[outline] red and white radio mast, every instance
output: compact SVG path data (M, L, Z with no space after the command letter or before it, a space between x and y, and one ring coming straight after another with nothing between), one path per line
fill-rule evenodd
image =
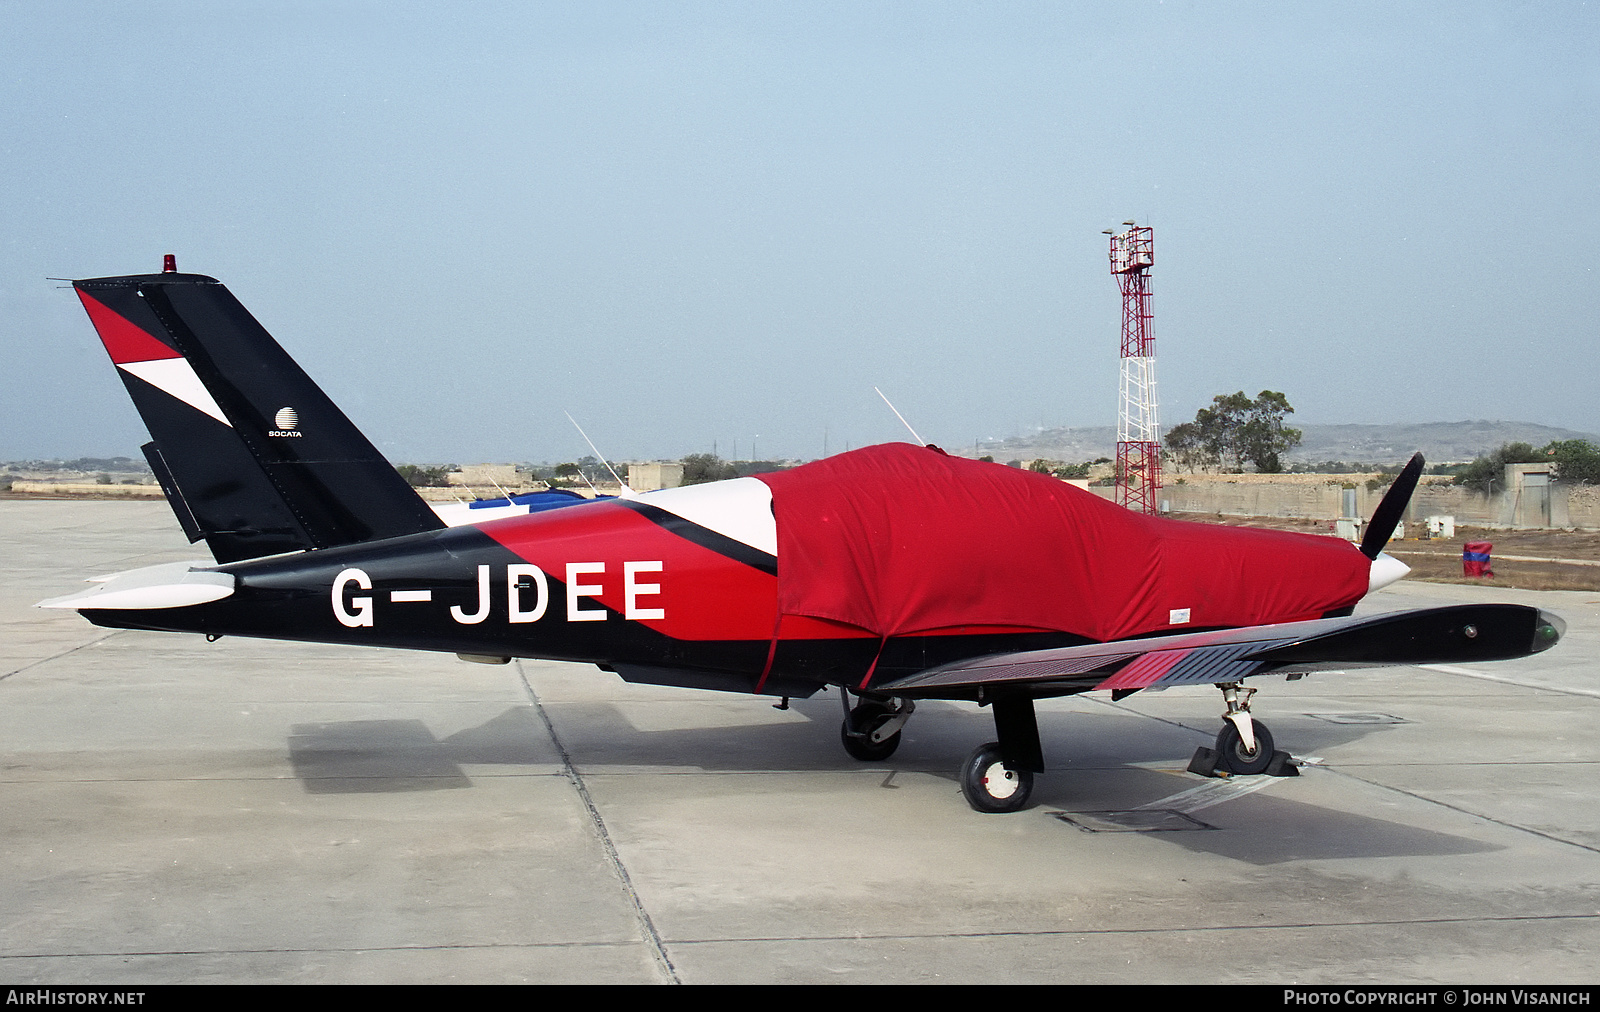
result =
M1159 434L1155 373L1154 340L1151 331L1151 293L1148 273L1153 264L1153 229L1126 221L1127 230L1110 236L1111 273L1118 278L1123 298L1119 416L1116 471L1117 502L1132 510L1152 514L1158 511L1156 495L1161 486Z

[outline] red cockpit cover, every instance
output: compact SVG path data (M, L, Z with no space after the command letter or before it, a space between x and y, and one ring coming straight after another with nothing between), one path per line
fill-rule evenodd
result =
M778 535L779 612L837 621L886 636L970 627L1004 627L1069 632L1103 642L1177 628L1231 627L1317 618L1356 601L1368 590L1370 562L1352 544L1329 537L1186 522L1138 514L1051 477L902 443L870 447L760 477L771 488Z

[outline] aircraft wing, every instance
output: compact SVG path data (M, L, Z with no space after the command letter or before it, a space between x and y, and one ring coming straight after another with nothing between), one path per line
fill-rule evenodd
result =
M913 698L983 698L992 690L1021 690L1036 697L1105 688L1123 694L1143 688L1236 681L1253 675L1410 664L1488 661L1526 656L1550 648L1565 631L1561 619L1533 607L1502 604L1481 604L1240 628L984 656L948 664L873 686L879 692Z

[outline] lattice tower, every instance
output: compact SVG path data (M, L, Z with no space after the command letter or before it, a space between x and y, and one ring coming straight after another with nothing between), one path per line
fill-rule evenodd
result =
M1161 486L1154 338L1151 332L1151 297L1149 271L1153 264L1153 229L1126 222L1127 231L1110 236L1111 273L1118 278L1122 295L1122 323L1119 418L1115 484L1118 503L1136 511L1154 514L1158 509L1157 493Z

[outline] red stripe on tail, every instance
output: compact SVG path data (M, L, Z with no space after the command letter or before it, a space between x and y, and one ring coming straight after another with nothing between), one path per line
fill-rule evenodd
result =
M113 362L118 365L128 363L179 358L181 354L79 289L77 293Z

